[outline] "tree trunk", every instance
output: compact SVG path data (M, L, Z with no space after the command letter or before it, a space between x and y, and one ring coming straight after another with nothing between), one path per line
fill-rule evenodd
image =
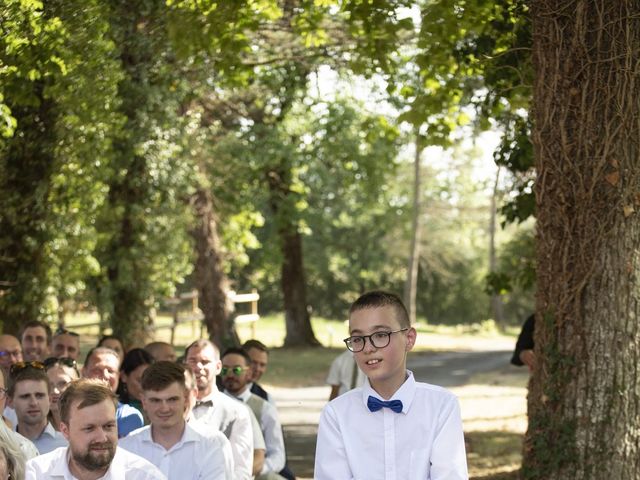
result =
M201 187L192 197L192 202L196 223L192 233L195 241L196 257L194 268L194 275L197 289L199 293L199 306L204 315L204 321L207 327L209 338L220 347L240 344L239 339L232 321L231 314L233 310L233 306L228 297L229 281L222 267L221 245L217 229L217 222L211 193Z
M275 218L278 223L278 229L279 241L282 255L281 278L284 306L286 333L284 346L317 346L321 343L316 339L311 325L309 312L307 308L306 283L304 268L302 238L299 232L296 219L291 217L292 207L286 203L290 200L286 198L291 194L290 183L291 174L286 165L281 165L278 169L274 169L268 172L267 177L269 187L270 203Z
M529 403L529 424L524 451L523 474L526 479L640 479L640 407L639 403L640 301L639 269L640 235L640 153L638 148L640 81L640 4L614 0L532 1L535 77L533 116L533 141L538 178L535 189L537 208L537 281L535 351L539 360L530 382Z
M496 175L491 200L490 207L489 240L490 238L489 253L489 271L492 273L497 270L496 245L495 237L496 235L497 200L500 171L500 167L497 168ZM494 321L501 329L505 327L504 323L502 297L497 294L491 294L491 307Z
M419 127L415 127L415 134L414 180L411 242L408 261L407 274L404 291L404 299L406 307L408 311L410 321L413 325L416 320L416 294L420 255L421 227L421 199L422 195L421 188L421 155L423 148L420 136Z

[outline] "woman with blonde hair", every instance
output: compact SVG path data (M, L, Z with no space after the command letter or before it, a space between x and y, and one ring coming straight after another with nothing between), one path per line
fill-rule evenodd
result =
M0 424L0 480L24 480L25 474L25 466L26 458L20 445L17 441L9 428L2 422Z

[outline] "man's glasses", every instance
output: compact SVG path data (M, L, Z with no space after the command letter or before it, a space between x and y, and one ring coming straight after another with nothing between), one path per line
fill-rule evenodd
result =
M0 350L0 358L11 356L17 357L21 355L22 351L18 349L18 350L9 351L7 350Z
M39 370L44 370L45 366L42 362L36 361L29 361L27 362L17 362L11 365L10 370L10 375L14 375L28 368L31 368Z
M394 333L402 332L410 329L407 327L394 331L385 331L375 332L371 335L357 336L351 336L343 340L349 350L355 353L362 351L365 347L367 337L374 348L383 348L389 345L391 336Z
M8 390L4 388L0 388L0 400L6 398Z
M222 367L220 372L221 376L226 376L231 372L236 376L240 376L244 371L248 369L248 367L234 366L236 367Z
M50 357L43 361L44 366L47 370L56 365L61 365L76 369L77 371L77 361L69 357Z

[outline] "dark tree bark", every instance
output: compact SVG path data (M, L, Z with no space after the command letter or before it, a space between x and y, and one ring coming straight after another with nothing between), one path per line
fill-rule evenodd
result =
M302 239L295 218L292 218L290 208L285 208L288 204L287 198L291 193L290 186L290 172L285 164L277 170L271 170L267 176L268 181L271 207L278 224L278 233L283 260L281 271L281 285L283 294L286 330L284 346L316 346L320 345L313 332L307 307L306 284L304 269Z
M239 345L239 339L231 318L233 306L228 297L229 282L222 267L221 244L217 229L217 220L211 193L201 188L192 196L192 204L196 220L196 224L192 232L195 241L196 257L194 268L194 276L199 295L199 306L204 315L204 321L207 327L209 338L219 346Z
M530 381L529 404L529 427L526 437L522 475L528 479L640 479L640 404L637 397L640 390L640 216L640 153L639 149L640 103L640 6L638 2L603 0L531 1L534 41L533 54L535 70L533 118L533 139L538 180L535 189L537 208L537 282L535 347L538 363Z

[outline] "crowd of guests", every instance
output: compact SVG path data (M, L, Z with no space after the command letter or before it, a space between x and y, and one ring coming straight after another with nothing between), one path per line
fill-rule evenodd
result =
M79 479L117 478L146 479L239 479L277 480L296 478L287 466L283 433L274 400L258 383L268 364L268 350L260 341L250 340L240 348L230 348L221 355L217 346L208 340L197 340L187 346L182 357L177 358L174 346L164 342L153 342L141 348L125 349L122 342L114 336L104 336L88 353L80 366L80 336L63 328L53 333L47 324L34 321L24 325L18 337L0 334L0 412L4 413L0 426L0 479Z

